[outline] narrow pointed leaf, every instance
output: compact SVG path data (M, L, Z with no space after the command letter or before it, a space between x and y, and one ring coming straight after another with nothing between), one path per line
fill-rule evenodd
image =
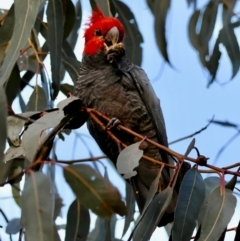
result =
M13 68L8 81L6 82L5 83L4 87L7 99L7 102L11 107L12 103L17 96L20 90L20 81L21 83L20 71L16 63Z
M238 41L234 31L234 26L230 25L227 25L220 31L219 36L219 42L221 42L224 46L225 47L228 54L230 60L232 64L232 74L231 79L233 79L239 70L240 66L240 50Z
M116 222L116 215L112 215L111 219L102 218L98 217L95 223L95 228L89 233L87 241L88 240L101 241L105 240L104 241L112 240L116 241L115 237L114 239L114 234ZM111 235L107 237L107 235L109 235L109 229L111 233Z
M74 91L74 86L72 85L70 85L66 83L65 84L61 84L60 87L61 92L67 97L69 93L73 93Z
M126 233L131 223L134 219L135 207L135 198L132 187L126 181L126 200L127 214L125 218L124 226L122 236L123 237Z
M39 6L40 4L40 0L15 0L14 3L15 15L15 19L18 19L15 23L13 32L10 43L8 47L8 50L4 59L0 71L0 84L3 85L8 79L12 70L12 69L16 62L20 54L20 50L24 48L30 35L31 30L33 27L38 11Z
M37 120L27 128L23 135L22 141L22 145L21 145L24 151L26 157L30 162L34 161L34 158L39 146L43 143L44 139L47 135L45 131L46 129L51 128L57 126L64 117L64 115L63 111L54 111L49 113L45 113L42 117Z
M157 45L161 53L164 60L170 64L170 62L167 49L166 27L166 20L168 12L170 8L171 0L166 0L162 1L155 1L154 6L154 12L155 20L154 24L155 34Z
M7 123L6 119L7 117L7 103L6 98L3 87L1 85L0 87L0 108L1 112L0 125L0 162L3 162L3 153L5 148L7 135Z
M219 61L222 53L221 52L219 49L219 38L218 38L215 43L212 55L210 56L210 60L208 61L204 61L205 67L207 67L208 70L211 76L210 81L209 79L208 87L213 83L216 77L218 68L219 66Z
M89 232L90 224L90 215L88 209L81 205L79 200L75 199L70 206L68 210L67 216L67 220L66 231L65 241L85 241Z
M74 27L72 31L68 37L67 39L69 44L72 48L73 49L74 49L78 38L79 33L78 35L78 33L81 25L82 17L82 11L81 0L78 0L75 6L75 8L76 18Z
M121 215L126 215L126 208L122 200L119 192L108 180L104 178L96 171L88 165L73 165L75 166L64 167L64 176L67 182L70 186L77 197L84 206L91 209L95 213L103 217L110 217L112 214L117 213Z
M117 13L118 13L118 17L121 22L124 26L126 34L126 37L124 41L125 48L129 59L135 64L141 66L142 58L142 49L141 45L143 41L143 38L138 26L136 19L130 8L127 5L120 1L112 1L113 4Z
M0 187L1 185L1 184L5 182L8 176L9 171L11 166L11 163L10 162L4 163L2 159L0 162Z
M200 48L199 43L199 35L196 31L199 18L200 14L200 10L197 10L196 12L195 10L191 17L189 21L188 28L188 33L190 41L193 47L197 50L201 49Z
M207 241L218 240L220 237L222 233L227 226L234 212L236 205L236 198L233 194L229 189L225 189L221 195L221 192L220 187L216 187L209 195L207 201L207 206L204 213L205 213L201 227L201 231L199 240L197 241Z
M71 57L65 56L64 56L62 60L62 62L64 66L64 67L68 72L74 84L75 83L78 79L80 72L80 62L76 59Z
M205 190L206 192L206 196L210 194L216 187L220 185L220 178L216 176L210 176L212 177L208 177L204 179Z
M145 214L137 227L134 232L133 236L133 240L136 241L142 241L149 240L153 231L154 231L160 220L167 208L171 200L173 192L173 188L169 187L168 188L164 190L155 196L153 200L149 206Z
M135 168L139 165L139 161L141 158L143 154L143 150L140 150L139 148L139 144L140 146L141 142L137 142L127 147L121 151L117 159L117 164L116 164L118 172L125 175L123 177L126 179L131 178L129 177L134 176L138 173L133 169Z
M47 107L47 102L46 95L43 89L38 85L36 85L33 92L32 93L30 97L29 101L27 105L27 111L42 111L46 109Z
M95 0L95 2L100 8L103 12L105 16L112 16L112 14L110 8L110 0Z
M200 209L205 197L205 192L204 183L202 177L198 171L194 166L192 169L188 170L184 177L181 185L176 208L172 232L172 241L186 241L190 240L190 239L195 227L195 223L198 217Z
M212 0L214 1L209 1L203 14L201 27L199 35L199 37L201 48L205 49L208 44L208 43L212 36L215 25L216 20L217 16L218 6L220 2L220 0Z
M146 202L145 203L143 211L141 215L142 216L144 216L144 214L152 201L154 197L155 196L159 186L159 182L161 174L161 172L159 172L157 176L152 183L149 190Z
M22 224L25 230L25 235L27 240L34 240L43 241L56 240L53 238L54 234L53 209L52 201L51 182L49 178L43 174L39 172L31 172L25 183L21 198L22 210Z
M234 8L236 4L237 0L226 0L223 5L222 18L223 26L228 25L231 21L232 16L233 18L234 12Z
M0 45L2 45L8 43L12 35L14 27L14 19L15 21L14 14L14 4L12 4L11 8L8 10L7 15L4 20L2 24L1 23L0 34Z
M75 7L72 1L71 0L67 0L66 2L65 0L64 11L65 19L64 23L64 27L63 38L66 39L69 35L73 28L74 27L76 18Z
M235 241L236 241L240 240L240 220L237 227L236 234L234 240Z
M60 84L60 71L62 54L61 50L63 34L63 16L62 1L60 0L50 0L48 3L47 11L48 29L48 37L47 39L50 52L51 63L52 79L53 82L52 85L54 92L52 98L55 99L58 93Z

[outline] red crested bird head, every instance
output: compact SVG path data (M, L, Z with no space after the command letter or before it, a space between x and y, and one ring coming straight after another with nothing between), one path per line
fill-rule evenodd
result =
M102 12L98 7L97 10L93 11L86 29L84 34L85 42L84 54L90 55L94 55L100 52L102 52L106 54L108 53L110 49L114 49L114 46L121 45L123 48L122 40L123 42L124 32L124 28L123 26L117 18L111 17L105 17Z

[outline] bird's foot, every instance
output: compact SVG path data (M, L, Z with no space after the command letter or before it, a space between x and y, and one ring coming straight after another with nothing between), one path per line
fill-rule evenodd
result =
M115 117L113 117L108 123L106 126L106 129L113 129L111 128L116 127L121 124L121 121Z

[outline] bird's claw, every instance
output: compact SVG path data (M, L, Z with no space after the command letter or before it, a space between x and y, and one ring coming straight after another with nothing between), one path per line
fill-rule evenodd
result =
M121 121L118 119L114 117L114 118L111 119L106 126L106 129L113 129L111 128L116 127L121 124Z

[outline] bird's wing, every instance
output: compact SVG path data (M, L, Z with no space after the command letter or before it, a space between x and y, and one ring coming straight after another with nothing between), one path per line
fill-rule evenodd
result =
M152 119L154 126L156 130L157 136L159 143L165 146L168 146L165 124L163 114L160 105L160 101L156 95L151 84L150 83L148 78L146 74L143 70L143 69L137 66L130 62L127 58L123 58L119 65L119 68L127 78L131 79L139 93L148 111L148 112ZM160 151L162 157L162 161L168 163L169 161L168 155L163 151Z

